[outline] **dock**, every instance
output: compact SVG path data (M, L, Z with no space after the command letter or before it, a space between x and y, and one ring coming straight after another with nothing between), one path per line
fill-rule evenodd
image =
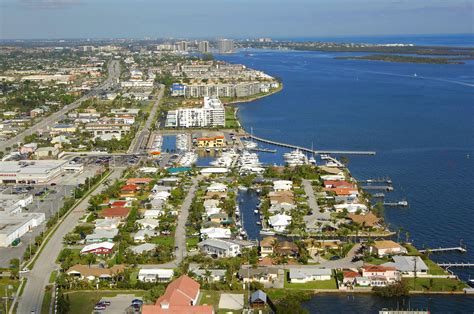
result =
M466 263L460 262L462 263L437 263L438 266L443 267L474 267L474 263Z
M466 253L467 251L467 249L463 247L459 246L459 247L438 248L429 249L425 249L419 250L420 253L424 253L428 251L433 252L442 252L457 251L462 253Z
M392 191L395 189L391 186L385 185L387 186L361 186L362 189L369 190L381 190Z
M252 134L246 134L246 138L247 137L260 142L277 146L294 149L297 149L301 151L313 154L333 154L356 155L369 155L373 156L377 153L374 151L356 151L334 150L315 150L301 146L284 143L270 140L259 137Z
M408 207L408 202L406 201L399 201L397 202L384 202L383 205L389 207Z
M389 178L379 178L375 179L371 179L361 180L357 180L357 182L362 183L383 183L392 184L392 180Z
M252 148L248 150L252 151L263 152L271 153L275 153L278 152L274 149L258 148Z

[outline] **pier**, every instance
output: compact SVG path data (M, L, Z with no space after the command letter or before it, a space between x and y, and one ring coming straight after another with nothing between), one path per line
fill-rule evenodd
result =
M272 153L276 153L276 150L274 149L258 148L252 148L248 150L252 151L263 152Z
M437 263L438 266L443 267L474 267L474 263L464 263L460 262L462 263Z
M360 183L383 183L392 184L392 180L389 178L380 178L378 179L372 179L360 180L356 180Z
M294 149L297 149L304 152L315 154L334 154L357 155L374 155L377 153L374 151L355 151L333 150L312 150L312 149L296 145L289 144L270 140L258 137L252 134L246 134L246 138L247 137L260 142L277 146Z
M420 253L424 253L428 251L433 252L442 252L457 251L463 253L467 252L467 249L463 247L459 246L460 247L437 248L431 249L425 249L419 250Z
M389 207L408 207L408 202L406 201L399 201L397 202L384 202L383 205Z
M369 190L381 190L392 191L395 189L391 186L361 186L362 189Z

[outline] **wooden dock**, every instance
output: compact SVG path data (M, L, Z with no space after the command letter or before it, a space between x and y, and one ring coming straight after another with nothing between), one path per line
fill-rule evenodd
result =
M420 253L424 253L428 251L433 252L445 252L454 251L458 251L462 253L468 252L467 251L467 249L463 247L459 246L460 247L437 248L429 249L425 249L419 250Z
M474 267L474 263L466 263L460 262L462 263L437 263L438 266L443 267Z
M362 189L369 190L381 190L392 191L395 189L391 186L361 186Z
M296 145L289 144L270 140L255 136L256 135L248 134L245 136L247 137L260 142L277 146L294 149L297 149L304 152L315 154L333 154L356 155L374 155L377 153L374 151L356 151L334 150L312 150L312 149Z

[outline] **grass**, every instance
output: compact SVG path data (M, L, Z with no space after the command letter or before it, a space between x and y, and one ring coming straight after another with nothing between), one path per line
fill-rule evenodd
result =
M236 108L227 106L226 108L225 106L225 128L230 128L232 129L239 128L238 118L236 120L235 113Z
M189 238L187 237L186 239L187 249L193 248L197 248L197 244L199 243L199 238L197 237L189 237Z
M54 272L51 272L49 279L49 283L54 283L57 277L57 271L52 271Z
M201 293L201 298L199 304L200 305L212 305L216 313L242 313L242 310L237 310L219 309L219 306L220 296L222 293L237 294L244 294L244 307L248 302L247 303L248 298L248 294L247 291L222 291L206 290L202 290ZM263 313L268 313L268 311L264 310L263 309Z
M429 259L423 259L423 260L428 267L429 268L428 273L432 275L444 275L448 274L445 270L436 264L436 263Z
M320 280L310 281L306 283L290 283L288 280L288 275L289 271L285 269L285 277L284 288L287 289L304 289L302 290L309 289L337 289L337 286L335 278L331 278L330 280Z
M414 285L414 278L404 278L403 280L406 282L410 290L421 291L435 291L439 292L462 291L462 289L467 287L467 285L454 278L417 278Z
M172 247L174 247L174 237L170 236L159 236L161 237L156 237L151 239L151 242L155 244L167 246Z
M96 303L104 297L113 297L119 294L132 294L138 297L144 295L146 291L140 291L120 290L111 292L109 291L102 291L84 291L68 292L67 295L69 296L70 304L70 309L69 314L74 314L91 313Z
M41 309L41 313L44 314L48 314L49 312L51 302L52 298L52 286L46 286L45 291L45 293Z
M375 265L380 265L391 261L391 259L387 258L380 258L372 256L368 256L370 257L364 258L364 262Z

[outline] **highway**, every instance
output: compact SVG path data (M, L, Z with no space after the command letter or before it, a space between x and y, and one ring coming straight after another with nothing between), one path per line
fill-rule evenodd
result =
M139 152L143 147L146 143L150 135L150 130L155 117L159 107L159 105L164 94L165 86L163 85L159 85L160 90L151 110L148 118L144 126L140 128L137 135L132 142L128 151L129 154L135 154Z
M40 121L34 125L6 141L0 142L0 151L5 151L6 148L22 142L26 136L36 133L38 130L45 129L49 126L53 125L71 110L78 108L83 101L91 97L96 96L103 90L105 90L113 86L114 84L120 76L120 64L118 60L113 60L109 62L108 71L108 77L102 84L91 91L74 102L68 105L66 105L58 111L53 113L49 116L44 118Z
M19 304L17 313L41 313L41 308L43 301L45 288L48 284L50 273L57 269L56 258L63 247L63 237L74 228L85 213L88 206L88 202L91 196L98 194L107 187L102 183L87 197L80 202L73 210L60 224L57 230L51 236L38 257L31 271L26 275L27 281L25 288L22 295L19 299ZM115 168L110 175L108 179L104 181L113 181L121 177L122 169Z

